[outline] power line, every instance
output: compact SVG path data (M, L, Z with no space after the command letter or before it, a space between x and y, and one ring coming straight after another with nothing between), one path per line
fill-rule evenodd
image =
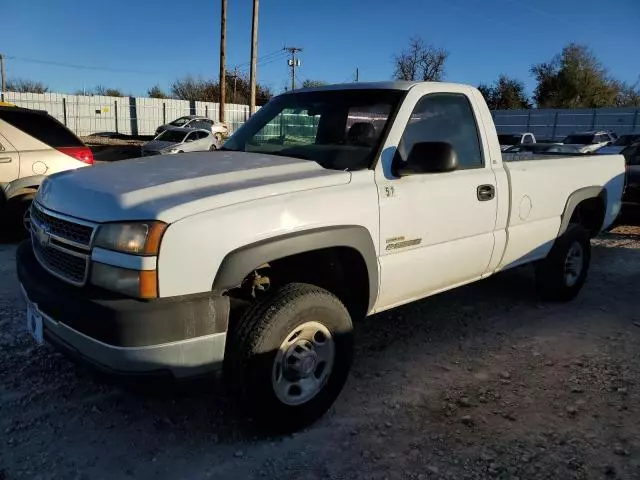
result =
M87 65L73 64L37 59L13 56L5 56L6 59L10 59L19 61L63 67L88 70L105 71L124 73L132 73L148 75L158 75L162 73L160 72L135 70L129 69L119 69L115 68L91 66Z
M277 57L282 57L283 53L282 49L279 49L270 53L265 55L257 58L258 63L259 63L264 60L266 60ZM242 67L246 67L250 65L251 62L243 62L245 63L240 63L235 65L233 68L237 68L242 69Z

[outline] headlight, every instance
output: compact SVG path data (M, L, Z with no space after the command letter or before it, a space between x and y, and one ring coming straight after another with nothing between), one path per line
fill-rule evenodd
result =
M120 252L142 255L157 255L159 250L160 242L163 233L167 226L165 223L154 221L152 222L138 222L105 224L100 226L96 235L94 245L103 248Z
M140 271L127 269L95 262L92 265L91 276L90 280L92 284L109 290L116 291L135 298L156 298L158 295L157 282L157 270L146 270Z

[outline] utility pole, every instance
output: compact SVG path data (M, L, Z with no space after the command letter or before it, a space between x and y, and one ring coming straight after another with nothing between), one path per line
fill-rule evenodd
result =
M224 123L225 119L226 82L226 27L227 5L227 0L221 0L221 27L220 50L220 62L219 83L220 91L219 114L219 121Z
M355 78L355 82L359 82L359 68L356 68Z
M232 103L237 104L237 98L236 94L237 90L238 68L237 65L235 68L234 66L234 72L233 76L234 80L233 99Z
M1 87L0 94L0 101L4 101L5 89L5 61L4 57L1 53L0 56L0 74L1 80L0 89Z
M288 60L288 64L291 69L291 91L295 90L295 69L301 65L300 60L296 58L296 52L302 52L303 48L293 47L284 47L283 50L287 51L291 54L291 58Z
M259 0L253 0L252 32L251 35L251 55L250 78L250 115L255 114L256 102L256 81L257 65L258 43L258 20Z

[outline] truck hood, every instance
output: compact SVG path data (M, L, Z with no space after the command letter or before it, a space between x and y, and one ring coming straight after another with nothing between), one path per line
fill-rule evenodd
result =
M351 179L348 172L325 169L313 161L271 155L240 152L197 152L183 154L158 156L129 160L59 173L48 177L38 190L37 201L48 209L78 218L97 222L158 219L170 223L197 213L238 203L273 196L348 183Z

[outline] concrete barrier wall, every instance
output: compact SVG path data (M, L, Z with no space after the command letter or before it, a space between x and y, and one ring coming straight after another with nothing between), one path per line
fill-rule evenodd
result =
M52 93L37 94L29 93L5 92L5 100L18 106L33 109L44 110L64 124L77 135L82 136L104 132L113 132L131 135L152 135L158 126L185 115L202 115L217 121L219 120L219 103L138 97L118 97L71 95ZM227 123L232 133L249 118L249 105L227 104L225 110Z
M498 110L492 112L498 133L508 133L531 132L538 137L547 138L551 140L560 140L572 132L590 130L607 130L614 131L619 135L631 133L640 133L640 108L625 108L577 109L542 109L520 110Z

